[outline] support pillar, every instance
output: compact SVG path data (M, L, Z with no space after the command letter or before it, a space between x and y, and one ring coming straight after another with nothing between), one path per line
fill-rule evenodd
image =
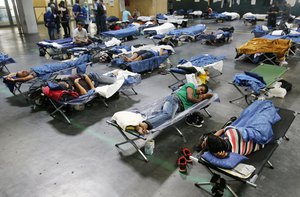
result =
M31 34L38 33L37 23L36 20L33 8L33 0L16 0L17 4L18 11L19 15L20 23L22 27L23 31L23 33L27 34Z

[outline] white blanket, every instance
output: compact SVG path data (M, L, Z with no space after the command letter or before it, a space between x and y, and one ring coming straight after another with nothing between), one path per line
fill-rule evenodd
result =
M267 14L254 14L250 12L246 13L243 15L244 20L245 19L249 17L253 17L252 16L256 18L258 20L266 20L267 18Z
M227 16L231 16L231 20L239 19L240 17L240 15L238 13L234 12L223 12L222 14L226 15Z
M121 43L122 42L118 39L113 37L112 39L106 42L105 41L105 46L109 47L114 46L119 46Z
M165 23L159 26L148 28L147 28L143 30L144 34L146 33L144 32L151 31L156 31L157 34L165 34L175 29L175 26L171 23Z
M113 95L120 89L123 84L125 80L124 79L120 79L118 80L114 83L110 85L100 86L102 87L97 87L95 88L95 92L96 92L101 96L106 97L104 98L109 98Z

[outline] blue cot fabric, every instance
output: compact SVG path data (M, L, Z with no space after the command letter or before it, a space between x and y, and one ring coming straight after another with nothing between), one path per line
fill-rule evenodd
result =
M281 119L281 118L277 112L278 111L273 104L272 101L266 100L258 100L254 102L243 111L238 119L232 123L231 127L232 126L241 132L242 136L245 141L249 141L251 140L259 144L266 144L272 140L273 134L272 125Z
M265 88L267 86L264 83L257 79L248 75L244 74L236 74L234 77L233 82L237 84L237 85L244 86L251 88L255 93L259 93L261 89Z
M206 25L200 24L196 25L186 28L178 29L173 30L168 33L168 35L174 35L178 37L182 35L188 35L195 36L201 33L206 29Z
M245 71L245 74L249 76L253 77L265 84L266 84L266 83L263 78L263 77L259 75L256 73Z
M165 61L168 57L168 55L165 55L161 56L157 56L147 59L140 61L132 62L128 63L127 67L130 68L130 69L132 72L141 73L148 71L151 71L159 67L159 65Z
M222 159L215 156L208 151L204 153L200 156L208 162L217 167L228 169L232 169L237 166L240 162L247 160L248 158L242 155L238 155L240 154L230 152L227 157Z
M112 48L109 50L117 54L122 53L122 50L120 49L125 49L127 51L131 51L131 47L129 46L116 46Z
M70 37L68 38L66 38L54 40L45 39L44 41L49 43L53 43L62 44L71 42L74 40Z
M0 66L2 64L6 64L15 63L15 60L7 55L8 54L0 54Z
M156 15L156 18L162 20L166 20L167 18L162 14L160 13Z
M104 32L100 33L104 36L111 37L122 38L130 36L138 36L139 34L139 30L135 27L126 27L128 28L117 30Z

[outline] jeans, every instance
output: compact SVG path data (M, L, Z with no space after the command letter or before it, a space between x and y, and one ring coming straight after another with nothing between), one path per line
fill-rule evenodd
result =
M54 26L52 27L48 27L48 33L50 40L55 40L55 35L56 27Z
M164 102L162 107L161 110L154 114L152 114L146 121L148 125L149 123L149 128L155 128L162 124L168 120L172 119L175 115L179 108L179 102L180 102L179 98L175 95L169 95L166 99L166 101Z

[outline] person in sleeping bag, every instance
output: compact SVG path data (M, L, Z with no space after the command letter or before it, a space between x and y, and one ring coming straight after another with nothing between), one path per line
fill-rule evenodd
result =
M135 128L138 133L142 135L147 134L149 130L157 127L167 121L175 117L175 114L183 111L189 108L195 104L207 99L211 98L214 94L208 93L208 85L204 84L197 86L192 83L187 83L179 89L180 90L168 96L162 105L160 110L149 116L146 120L141 123Z
M207 150L209 151L217 157L222 158L224 158L228 156L228 152L233 152L242 155L248 155L253 152L260 150L263 146L262 144L259 144L252 141L253 140L246 141L242 138L242 134L235 128L230 126L220 130L213 134L211 133L207 135L202 136L202 138L200 138L199 148L202 150Z

